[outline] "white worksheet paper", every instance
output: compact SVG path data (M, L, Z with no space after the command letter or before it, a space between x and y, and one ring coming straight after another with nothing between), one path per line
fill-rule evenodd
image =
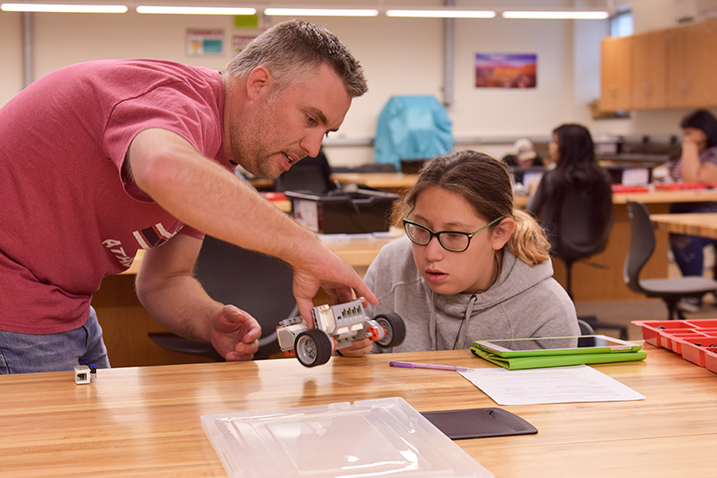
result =
M488 368L470 369L460 373L500 405L522 405L584 402L642 400L644 396L610 377L586 365L542 368L523 370L511 370L500 368Z

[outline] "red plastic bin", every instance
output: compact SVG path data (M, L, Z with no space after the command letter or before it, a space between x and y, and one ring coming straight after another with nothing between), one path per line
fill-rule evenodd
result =
M663 334L662 337L663 341L667 339L668 346L664 347L672 351L678 354L682 354L682 342L680 339L694 338L697 339L706 337L706 335L692 331L686 331L684 332L677 332L669 336L667 334Z
M702 190L715 187L715 185L711 183L678 182L674 183L667 183L655 184L655 190L679 191L682 190Z
M678 338L677 340L682 341L682 357L687 360L703 367L706 367L706 360L705 356L707 350L717 350L717 337L712 337L706 336L703 338Z
M681 321L691 326L702 329L705 328L712 328L717 330L717 319L697 319L693 320L687 320Z
M639 326L642 330L644 340L649 343L657 347L668 347L666 339L663 346L662 334L668 334L680 331L694 331L696 326L685 321L663 320L661 321L633 321L632 324ZM707 319L711 321L712 323L712 319Z
M684 359L717 373L717 319L695 319L693 320L635 321L631 323L641 328L644 340L652 345L665 348L681 355Z
M707 369L717 374L717 351L711 350L707 350L705 353L705 365Z

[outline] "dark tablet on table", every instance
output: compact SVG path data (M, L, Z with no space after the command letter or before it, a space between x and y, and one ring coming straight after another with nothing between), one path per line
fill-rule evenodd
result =
M475 438L537 434L537 429L525 420L501 408L477 408L471 409L432 411L420 413L452 440Z

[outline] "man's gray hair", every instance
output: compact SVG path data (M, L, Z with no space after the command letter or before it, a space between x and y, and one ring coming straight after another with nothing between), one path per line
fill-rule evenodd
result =
M341 79L348 94L352 97L358 97L364 94L368 89L363 70L359 63L337 37L324 28L305 21L293 20L277 24L250 42L248 46L229 62L227 72L236 76L248 75L251 71L260 66L266 67L275 79L277 91L283 88L298 78L324 63L331 67Z

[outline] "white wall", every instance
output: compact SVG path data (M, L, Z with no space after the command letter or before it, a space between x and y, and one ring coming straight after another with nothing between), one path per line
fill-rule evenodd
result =
M511 20L497 18L488 20L455 20L455 67L454 102L448 109L457 138L478 138L471 146L499 156L508 151L507 143L519 136L547 139L552 129L563 122L576 121L584 123L597 135L677 134L679 120L687 111L634 112L630 119L592 121L587 104L599 97L599 40L609 32L607 21ZM374 153L370 146L340 146L341 142L360 143L375 136L376 118L391 95L430 94L442 99L443 67L443 21L430 19L396 19L383 16L373 18L314 18L309 20L324 25L342 39L364 66L369 82L369 93L355 101L339 133L328 141L327 154L333 165L372 163ZM132 12L120 15L34 14L34 71L38 77L65 65L94 59L140 57L162 58L221 70L230 59L229 44L231 34L244 33L232 28L232 18L144 15ZM473 59L476 52L538 53L538 88L523 90L474 87ZM0 12L0 106L22 89L22 14ZM227 31L226 54L218 56L189 57L184 53L187 28L223 28ZM632 0L636 28L643 30L667 27L672 20L671 0ZM586 6L605 7L603 0L541 0L543 7ZM396 0L390 4L417 5L442 5L441 0ZM475 0L457 0L456 5L487 6L495 2ZM528 7L536 5L532 0L505 0L513 7Z
M0 106L3 105L22 89L23 85L23 63L22 40L22 30L21 15L16 13L10 13L0 12Z

